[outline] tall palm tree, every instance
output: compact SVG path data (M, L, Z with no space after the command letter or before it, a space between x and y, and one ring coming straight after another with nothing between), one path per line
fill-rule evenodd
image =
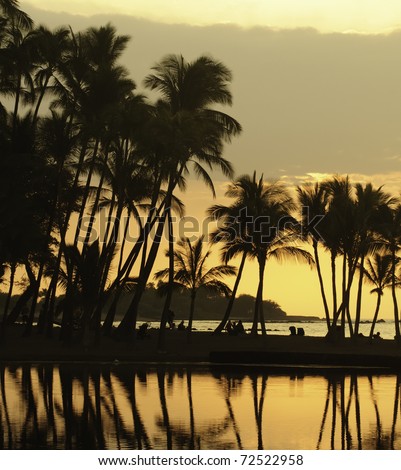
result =
M258 325L260 321L262 333L266 335L266 330L263 312L263 293L266 262L270 258L280 261L289 257L312 264L313 260L310 254L305 250L295 245L296 241L299 237L298 230L299 224L291 214L297 207L282 182L269 183L264 181L263 176L257 180L255 171L253 176L245 175L240 177L234 182L229 185L226 196L234 199L233 204L226 209L227 214L236 217L239 225L241 226L240 233L250 245L249 256L257 260L259 269L259 281L256 297L252 333L257 335Z
M341 314L341 327L342 333L344 335L346 319L347 319L352 336L352 323L349 311L349 301L350 293L359 255L358 238L356 216L356 206L353 194L353 189L349 176L343 177L336 175L323 183L325 189L329 195L329 203L328 212L326 217L327 229L325 232L325 243L332 255L333 317L332 325L333 331L335 331L338 319ZM335 258L340 254L342 255L342 268L341 303L337 309L336 288Z
M174 251L174 280L175 286L189 291L190 297L190 306L187 331L189 341L191 333L195 309L196 297L199 289L205 289L210 292L213 292L225 295L229 295L231 291L227 285L223 280L226 276L230 276L236 274L236 268L227 264L215 266L209 269L206 268L206 262L211 254L210 250L203 252L204 236L201 236L193 245L189 238L182 239L177 243L178 249ZM168 278L169 272L169 268L156 273L155 278L162 281Z
M395 339L401 342L400 320L399 316L398 303L396 292L397 281L396 270L396 266L398 262L398 253L401 248L401 204L397 204L394 208L387 206L383 206L380 210L380 221L377 230L381 237L383 244L391 255L391 288L394 311L395 333Z
M38 93L36 104L33 114L32 121L32 126L36 125L39 110L46 92L51 86L51 79L66 58L69 48L69 30L61 26L53 31L51 31L44 26L39 26L33 33L37 44L36 55L36 60L38 63L34 78Z
M328 208L328 194L324 187L318 182L314 184L308 183L297 187L298 201L301 207L302 225L305 235L311 239L313 248L314 256L323 304L327 326L329 330L331 324L330 319L330 314L321 269L319 253L319 244L323 242L321 232L321 225L315 226L316 222L321 224L320 218L325 216Z
M252 250L252 246L250 239L246 240L246 232L240 233L241 226L237 222L234 216L229 215L229 207L214 205L208 211L209 215L218 220L220 225L217 230L211 234L211 243L223 243L221 250L221 260L227 265L235 256L241 255L241 260L238 269L236 278L228 304L223 317L221 321L214 331L215 334L221 333L225 327L230 317L239 286L242 276L246 260L249 256Z
M373 257L368 259L365 267L360 264L360 269L364 269L364 280L375 286L369 293L377 293L377 301L375 310L372 321L371 329L369 335L372 339L379 312L381 303L381 299L384 293L385 288L391 287L392 283L392 255L383 255L376 253Z
M232 97L229 88L231 73L223 64L209 57L203 56L190 63L186 62L182 56L169 55L153 67L154 72L145 79L145 85L152 90L160 91L162 97L155 108L158 125L161 125L161 131L154 136L155 153L161 156L164 167L168 169L166 196L159 209L163 208L156 232L156 236L140 274L137 288L127 312L119 326L119 332L134 331L139 304L154 264L160 244L160 236L167 220L173 194L177 186L185 187L183 177L191 168L214 192L213 182L203 165L207 165L210 169L217 167L227 176L232 176L233 172L231 164L222 157L223 143L241 131L241 127L235 119L220 111L213 109L213 105L231 105Z
M358 246L359 262L360 266L356 310L354 330L354 336L358 335L360 321L362 298L362 285L365 272L363 268L364 266L365 257L370 253L374 253L379 249L381 244L377 232L377 228L380 223L380 214L381 208L387 206L392 207L397 200L383 191L382 187L376 188L370 183L363 186L359 183L355 184L356 202L356 216L358 239L359 248Z

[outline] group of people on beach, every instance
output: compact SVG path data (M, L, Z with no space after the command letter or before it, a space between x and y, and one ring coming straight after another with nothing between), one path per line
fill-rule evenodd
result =
M241 320L237 322L231 322L231 320L230 319L227 323L225 328L228 334L234 336L241 334L246 334L246 333L245 329Z
M174 321L175 314L174 313L172 310L169 310L168 313L167 326L168 324L169 329L173 330L177 329L178 331L182 331L186 329L186 327L184 321L185 320L181 320L177 327Z

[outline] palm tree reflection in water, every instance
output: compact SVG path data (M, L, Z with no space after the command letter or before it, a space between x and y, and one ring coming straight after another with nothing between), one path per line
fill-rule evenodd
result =
M401 449L400 403L401 375L361 375L339 371L328 371L321 375L304 375L298 372L291 376L262 370L244 369L240 371L214 370L182 367L134 368L130 366L90 366L68 365L54 366L46 364L34 366L0 366L0 449L272 449L276 448L345 449Z

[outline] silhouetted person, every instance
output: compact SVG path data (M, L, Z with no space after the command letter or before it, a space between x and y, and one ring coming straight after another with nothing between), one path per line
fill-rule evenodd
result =
M142 339L149 338L150 338L150 336L148 330L149 326L147 323L143 323L138 329L138 338Z
M230 319L226 324L225 328L227 332L227 333L231 335L233 332L233 325Z
M291 326L289 327L290 333L291 336L296 335L296 328L295 326Z
M235 326L234 328L235 334L244 334L246 333L242 322L240 319Z
M177 330L182 331L184 331L186 329L183 319L179 324L177 328Z
M168 310L168 314L167 321L168 324L170 329L174 328L173 327L174 319L175 315L173 311L172 310Z
M297 331L298 336L305 336L305 333L304 328L300 327L299 329L298 327L298 333Z
M381 340L382 338L380 332L377 332L377 333L373 335L373 338L377 340Z

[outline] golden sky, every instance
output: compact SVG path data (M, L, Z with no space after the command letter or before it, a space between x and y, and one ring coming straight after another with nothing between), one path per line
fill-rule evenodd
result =
M170 0L166 9L167 0L115 0L111 2L107 0L58 0L31 0L20 4L28 3L42 9L59 12L63 11L76 14L88 15L113 13L128 14L153 20L169 23L186 23L194 25L208 25L218 23L232 23L247 27L259 25L284 28L305 27L313 27L323 31L338 31L343 32L351 30L369 33L384 32L401 26L401 3L397 0L249 0Z

